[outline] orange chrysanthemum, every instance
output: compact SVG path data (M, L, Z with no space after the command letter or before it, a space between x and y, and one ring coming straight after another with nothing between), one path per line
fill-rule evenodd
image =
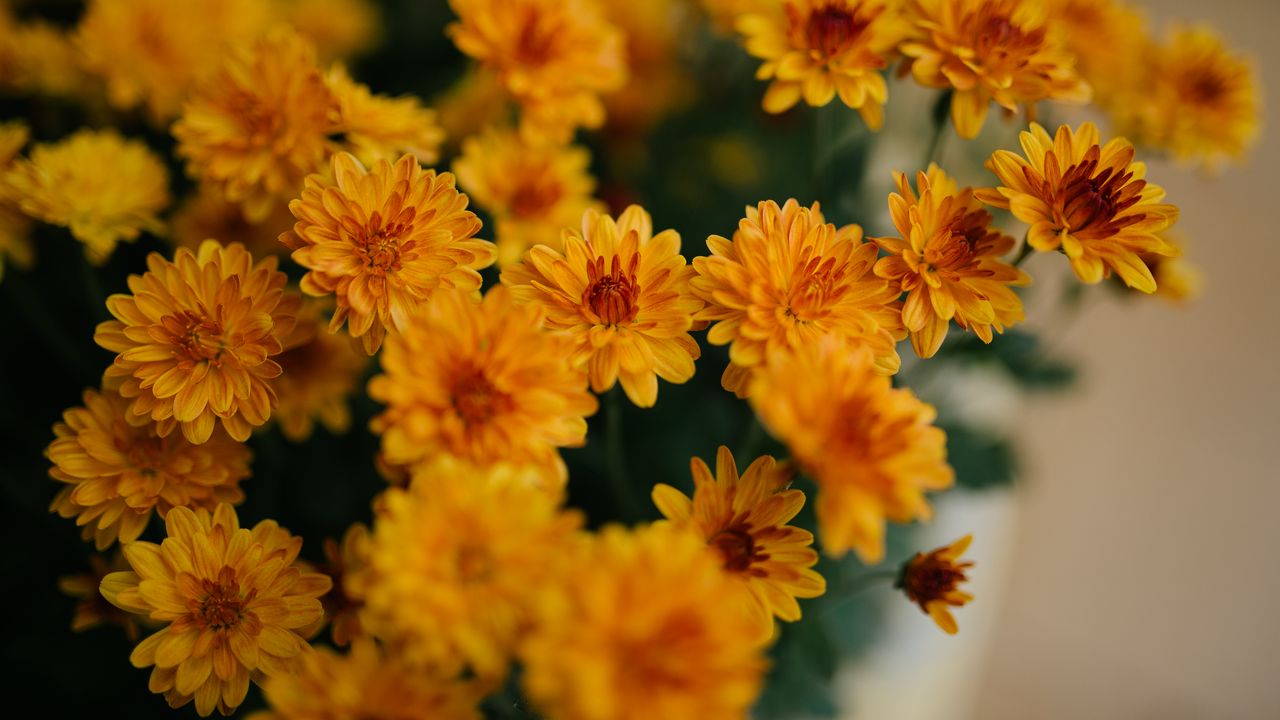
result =
M515 132L491 129L463 141L461 155L452 165L458 181L475 203L493 218L500 266L518 262L528 248L541 244L560 251L562 230L578 225L587 210L604 210L604 204L591 198L596 183L589 173L590 155L583 147L530 143Z
M1177 251L1177 256L1143 255L1142 260L1148 267L1157 283L1156 295L1175 304L1182 304L1194 299L1201 293L1204 280L1202 272L1197 265L1187 260L1183 252L1185 238L1179 237L1178 233L1167 233L1162 236L1165 241Z
M279 236L293 225L294 219L284 200L274 204L265 219L252 222L246 219L239 205L227 201L219 188L202 185L181 204L170 220L170 239L176 247L185 247L195 251L206 239L214 239L225 245L234 242L242 243L255 258L273 254L287 254L288 249L279 242Z
M290 209L298 220L292 231L281 236L281 241L294 250L293 259L309 271L300 282L304 292L315 296L334 295L337 305L330 328L339 329L344 322L370 355L379 349L388 331L401 333L438 289L478 290L482 281L477 270L493 263L493 244L473 237L482 224L467 208L468 198L456 190L452 174L422 169L414 157L405 154L394 166L383 160L367 171L351 154L341 153L332 157L332 180L317 174L308 177L301 198L290 203Z
M598 404L588 390L586 374L569 363L573 348L570 339L544 331L541 308L518 305L504 286L493 288L479 305L462 293L441 293L402 335L392 337L380 361L384 372L369 382L369 395L388 406L370 425L382 438L383 460L392 465L412 465L445 454L484 466L503 461L540 468L549 487L562 487L567 473L556 447L579 447L585 442L586 416L595 413Z
M253 427L266 423L277 399L269 381L280 374L281 368L272 358L282 352L282 341L291 333L301 298L284 292L287 279L272 256L257 263L239 243L224 247L210 239L195 252L180 248L171 263L155 252L147 256L148 273L128 277L130 295L116 294L107 299L107 308L116 319L99 324L94 338L98 345L118 354L103 380L132 402L125 418L136 425L155 420L158 435L165 438L178 425L190 443L208 442L217 419L233 439L246 441Z
M1128 94L1139 85L1143 67L1143 57L1148 43L1145 19L1135 8L1119 0L1050 0L1050 25L1062 29L1066 48L1076 57L1079 74L1094 89L1096 101L1106 107L1129 102Z
M640 206L629 206L617 220L589 209L582 219L582 232L564 231L562 253L544 245L531 248L522 263L503 269L502 280L519 300L539 305L546 310L546 329L571 337L574 345L573 364L586 367L593 391L603 393L619 381L628 398L640 407L652 407L657 400L657 377L680 385L692 377L700 351L689 331L702 302L688 288L693 272L679 253L680 236L672 229L653 235L651 218Z
M205 444L193 444L181 435L160 436L154 423L131 424L127 421L131 402L113 392L84 391L83 405L63 412L63 421L54 425L55 439L44 453L54 465L50 470L51 478L66 484L49 507L65 519L75 517L86 541L92 538L100 551L117 540L126 544L138 539L155 511L163 518L173 507L185 506L211 509L220 502L239 503L244 497L238 483L249 476L250 449L221 433L213 434Z
M1031 105L1045 99L1084 103L1091 98L1090 88L1077 74L1074 57L1065 49L1059 33L1050 26L1048 6L1043 0L909 0L904 11L914 27L916 36L900 45L900 51L908 57L909 68L918 83L931 87L952 89L951 118L958 134L964 138L975 138L984 124L991 101L1012 113L1021 105Z
M343 648L366 634L359 616L364 603L347 586L348 579L359 574L367 563L369 551L369 529L365 526L356 522L347 529L340 543L332 538L325 538L323 549L326 561L316 569L331 579L333 588L321 599L333 644Z
M996 151L985 165L1001 179L1002 187L976 193L987 204L1011 210L1018 219L1030 225L1026 241L1038 251L1064 251L1078 278L1085 283L1097 283L1115 271L1128 286L1152 294L1158 286L1140 255L1175 256L1178 251L1158 236L1178 218L1178 208L1163 203L1164 189L1145 180L1146 164L1134 161L1134 147L1121 137L1100 146L1098 128L1087 121L1076 131L1062 125L1052 139L1038 123L1019 135L1026 159L1007 150Z
M373 94L368 87L353 80L342 65L336 65L326 74L326 82L337 104L343 146L357 157L363 164L371 165L381 160L394 161L404 154L412 155L424 164L430 165L438 161L440 144L444 141L444 133L437 123L433 111L422 107L416 97L408 96L393 98Z
M761 365L769 351L812 344L824 335L835 335L856 346L869 347L884 372L895 373L900 363L894 342L904 336L898 290L872 272L878 251L875 244L863 241L861 227L851 224L838 229L826 222L817 204L805 209L792 198L781 208L772 200L747 209L732 240L713 235L706 241L712 255L693 259L696 276L691 282L692 290L708 304L695 319L715 322L706 338L716 345L730 344L730 363L723 376L723 387L745 398L751 370Z
M656 484L651 493L654 503L667 519L694 532L720 554L724 571L736 580L747 609L765 639L773 633L773 616L790 623L802 618L797 598L816 598L826 591L826 580L811 568L818 560L811 532L786 524L798 514L806 499L801 491L788 488L792 472L790 466L777 464L771 455L755 459L740 478L729 448L722 446L718 450L715 476L699 457L690 462L696 490L692 499L667 484Z
M284 351L274 358L283 371L272 383L279 402L274 415L284 436L298 443L310 437L317 421L333 434L344 434L350 427L349 398L354 395L368 358L352 346L347 338L328 332L328 302L308 298L303 304L293 331L283 340Z
M737 24L749 53L764 60L757 73L759 79L772 81L762 102L767 112L780 113L792 107L802 98L810 106L824 106L838 95L843 104L858 110L869 127L876 131L882 126L888 91L882 74L905 32L896 10L883 0L785 0L779 9L765 14L745 15Z
M90 569L79 574L62 576L57 580L60 592L77 600L71 624L72 632L82 632L107 624L119 626L130 642L137 643L139 634L139 620L136 615L116 607L107 601L100 592L101 581L110 573L127 570L129 566L118 548L109 561L105 556L96 554L89 557Z
M974 599L970 593L959 590L959 584L967 581L966 572L975 563L958 561L972 542L972 535L966 535L950 545L926 553L918 553L904 565L898 584L910 600L918 604L923 612L929 615L939 627L949 634L955 634L959 629L949 608L963 606Z
M1003 333L1005 327L1024 321L1021 299L1009 288L1030 283L1029 276L999 258L1015 247L1014 239L991 228L991 217L969 187L959 191L954 180L933 164L917 177L918 197L904 172L894 173L898 191L889 196L889 208L899 236L873 239L889 256L876 261L875 272L908 295L903 307L903 319L918 357L931 358L943 344L951 320L976 334L986 343L992 342L992 331Z
M34 250L30 239L31 221L18 209L19 197L8 184L5 175L29 139L29 130L24 123L17 121L0 124L0 279L2 281L6 265L11 263L21 269L26 269L34 265Z
M538 710L560 720L726 720L745 717L760 690L765 663L756 626L748 614L724 611L739 600L737 583L721 570L719 558L695 535L662 523L631 531L615 526L607 527L578 555L561 582L562 591L541 603L538 621L522 649L524 691Z
M381 20L378 3L374 0L273 0L282 19L315 45L321 59L325 61L355 56L374 48L381 39Z
M694 15L684 0L649 0L645 2L604 2L605 17L624 33L628 79L620 90L606 94L603 99L607 110L609 133L640 138L666 116L686 106L695 98L696 88L685 65L681 61L682 50L692 38Z
M295 563L303 542L268 519L251 529L241 528L233 507L222 503L212 512L177 507L166 516L167 538L160 544L134 542L123 550L133 570L109 574L102 582L101 593L115 606L169 624L139 643L129 659L136 668L152 666L150 690L164 694L171 707L181 707L194 699L198 714L208 717L215 709L227 716L244 700L250 681L294 672L300 656L311 648L295 630L313 622L323 613L319 599L331 585L324 575L300 572Z
M796 462L817 481L820 489L816 508L824 550L837 556L853 548L864 563L877 563L883 560L885 521L907 522L932 516L925 492L944 490L953 484L953 472L946 462L945 433L932 425L936 412L906 389L893 389L890 378L876 372L866 351L851 352L830 336L790 352L771 353L766 367L753 378L751 401L756 413L773 435L786 442Z

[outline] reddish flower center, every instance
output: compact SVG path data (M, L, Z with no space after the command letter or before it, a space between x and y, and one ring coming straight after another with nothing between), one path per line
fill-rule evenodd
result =
M856 11L850 9L843 0L837 0L812 10L803 24L803 37L807 48L826 58L830 58L838 54L853 44L870 24L871 18L860 17ZM799 19L790 5L787 11L792 14L791 22L793 27L797 26Z
M612 259L609 273L605 272L604 257L597 257L594 263L588 265L588 284L581 301L583 306L591 311L598 318L600 323L611 326L629 322L635 319L638 309L638 298L640 290L635 278L639 260L639 255L633 255L625 272L622 267L620 258L615 255Z
M521 65L529 67L537 67L543 65L551 56L555 38L555 34L540 26L540 10L529 6L526 11L515 46L515 56Z
M1187 85L1183 94L1186 100L1195 104L1213 104L1226 93L1226 83L1221 76L1209 70L1205 69L1196 73Z
M743 521L729 526L712 536L708 541L708 545L716 549L722 557L724 569L733 572L747 572L754 563L769 559L768 555L758 551L750 525Z
M199 603L196 613L197 620L203 628L218 631L234 628L245 616L245 607L256 591L251 592L248 597L241 597L234 570L229 567L223 567L220 571L217 580L201 579L200 586L204 597Z
M192 364L208 361L217 365L227 347L222 325L218 320L198 315L190 311L183 311L175 315L164 316L161 321L167 339L175 347L175 353L180 360Z
M1098 170L1100 150L1095 145L1086 155L1082 162L1069 168L1063 175L1055 199L1054 207L1060 223L1074 235L1090 239L1110 237L1123 228L1141 221L1144 216L1139 213L1118 218L1121 213L1137 203L1146 184L1144 180L1134 180L1132 170L1121 172L1115 166Z
M932 554L918 556L908 569L904 585L904 589L910 599L918 604L923 608L930 602L944 599L947 594L956 590L960 583L967 581L965 570L971 563L956 564L937 557Z
M848 264L842 264L837 268L834 258L823 260L820 256L812 259L806 264L797 268L793 286L788 295L784 315L798 322L805 322L818 319L823 313L838 302L847 290Z
M523 182L516 187L510 199L511 212L517 217L524 218L538 217L544 214L559 201L562 195L562 190L557 183L539 180L532 182Z
M416 214L416 208L404 208L395 218L384 219L380 212L376 211L371 215L366 226L355 230L353 237L357 256L368 272L378 275L382 275L401 269L403 257L402 239L411 232Z
M153 436L128 438L116 437L115 444L117 449L125 454L130 466L146 475L154 474L164 463L163 458L165 451L165 439Z
M463 373L455 383L451 394L453 408L463 422L469 425L483 424L495 416L508 411L512 404L509 396L497 389L479 369L472 369Z

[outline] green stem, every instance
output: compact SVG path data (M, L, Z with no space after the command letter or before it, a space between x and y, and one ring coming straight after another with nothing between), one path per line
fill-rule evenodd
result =
M937 97L931 114L933 130L922 170L926 169L932 163L938 162L941 156L949 117L949 111L953 94L951 90L946 90Z
M606 435L607 473L620 517L626 521L633 521L639 518L639 508L628 475L626 458L621 400L622 392L620 387L615 387L606 394Z
M1012 267L1020 267L1023 262L1031 255L1033 249L1028 240L1025 237L1017 255L1012 263Z
M839 596L832 599L822 610L822 615L827 615L839 609L854 599L862 592L883 585L891 585L898 579L899 570L878 570L866 573L854 579L846 586L839 589Z

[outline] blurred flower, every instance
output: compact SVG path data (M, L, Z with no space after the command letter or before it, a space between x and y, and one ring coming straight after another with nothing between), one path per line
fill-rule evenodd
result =
M333 434L345 434L350 426L349 400L356 392L368 358L356 349L348 338L328 332L328 311L333 307L331 302L305 298L292 332L282 340L284 351L274 358L283 371L272 382L278 402L274 415L284 436L294 442L301 442L310 437L317 421Z
M779 0L700 0L699 4L712 21L713 28L726 34L732 33L737 22L743 15L762 14L778 11Z
M1 55L8 57L9 70L0 77L0 84L18 92L71 99L86 98L94 88L93 80L82 67L80 52L70 35L61 28L39 20L16 24L0 35Z
M170 238L176 247L185 247L195 251L206 239L214 239L224 246L236 242L243 244L254 257L288 254L288 248L279 241L279 236L292 226L294 219L285 201L274 202L266 217L258 223L246 220L239 205L227 201L219 188L201 184L198 189L181 204L170 220Z
M543 311L537 306L518 306L505 287L494 287L478 305L470 296L455 292L440 293L400 335L391 336L381 359L383 373L369 381L369 396L388 407L372 421L371 428L382 436L383 460L392 465L413 465L445 454L483 466L505 461L539 469L542 483L558 491L566 480L566 469L555 448L583 446L587 427L585 417L597 411L596 399L589 393L585 374L571 366L572 345L569 339L543 331Z
M538 710L560 720L634 720L652 718L679 720L745 717L758 694L766 663L761 654L759 634L749 615L724 610L739 600L737 582L721 571L719 558L695 535L661 523L631 531L612 525L601 531L567 569L561 584L564 592L540 602L539 619L522 650L524 691Z
M916 81L928 87L952 89L951 118L958 134L965 139L976 137L983 126L991 101L1013 114L1021 104L1030 106L1043 99L1085 103L1091 98L1091 90L1076 72L1074 56L1064 48L1061 37L1050 24L1048 6L1043 0L908 0L904 12L915 28L914 36L899 46Z
M364 600L361 618L373 635L394 640L413 663L449 672L468 671L485 680L502 679L517 642L529 631L531 604L568 556L584 519L575 511L560 511L557 499L530 485L517 469L506 467L481 469L463 461L443 461L420 469L408 490L390 489L382 496L370 540L367 565L347 580L356 597Z
M177 507L166 516L167 538L160 544L139 541L125 546L124 554L134 571L112 573L102 580L101 593L115 606L169 624L138 644L129 659L138 668L153 666L149 686L153 692L164 694L171 707L178 708L194 699L198 714L208 717L215 709L227 716L244 700L251 677L256 681L296 671L299 656L311 648L295 630L312 622L323 613L318 598L329 589L329 579L319 574L300 572L294 564L303 542L268 519L251 529L241 528L233 507L222 503L212 512Z
M445 143L457 148L459 141L472 135L476 129L499 125L505 121L509 113L509 97L499 78L493 72L477 66L471 66L452 86L432 100L431 105L438 110L438 120L445 134Z
M723 570L737 581L745 605L765 640L773 634L773 617L792 623L802 618L797 598L812 598L824 594L827 582L813 568L819 557L811 547L814 537L807 530L785 524L796 516L806 502L803 492L788 488L792 472L790 466L777 464L772 456L758 457L740 478L732 454L727 447L719 446L715 476L699 457L691 460L695 491L692 500L670 485L658 483L652 490L652 500L665 517L678 526L690 529L720 554Z
M883 106L887 98L887 87L882 74L905 32L897 13L883 0L786 0L778 11L743 16L737 23L749 53L765 61L756 74L759 79L772 80L763 100L764 109L771 113L780 113L795 105L802 97L810 106L824 106L838 95L843 104L858 110L869 127L877 131L883 123Z
M297 674L272 676L263 686L264 696L271 710L250 715L250 720L460 720L482 720L477 707L480 695L474 686L460 680L437 676L406 664L392 653L385 652L372 639L356 641L348 655L340 655L326 648L304 654Z
M522 262L503 269L502 281L519 300L540 305L546 312L545 328L564 334L574 340L573 364L586 367L593 392L606 392L619 380L628 398L639 407L653 407L657 397L657 377L680 385L692 377L700 351L689 331L702 302L688 287L693 272L679 253L680 237L673 229L653 235L651 218L640 206L631 205L616 219L589 209L582 218L582 232L565 230L563 254L545 245L532 247Z
M53 429L56 438L44 452L53 465L48 474L54 479L65 484L49 507L63 518L75 518L86 540L93 539L99 551L118 540L125 544L135 541L145 529L154 512L163 517L173 508L187 506L211 509L221 502L238 503L245 497L238 484L249 476L251 453L247 447L218 431L203 444L197 445L178 434L160 437L154 423L130 424L127 419L130 402L111 391L86 390L82 396L83 406L67 409Z
M5 180L24 213L48 223L68 227L73 235L84 244L86 257L94 264L104 263L119 241L134 241L143 230L157 234L164 228L156 215L169 204L168 174L162 161L141 142L125 139L113 130L98 131L81 130L54 144L38 144L31 150L30 159L17 159L7 172Z
M820 486L816 509L823 546L827 553L838 556L853 548L864 563L873 564L883 560L885 520L903 523L930 517L932 512L924 492L945 490L953 484L953 472L946 462L946 436L934 424L935 410L917 399L910 390L893 388L890 378L876 372L866 351L851 352L833 336L799 346L792 351L771 353L766 366L755 376L751 386L751 403L760 419L774 436L785 442L802 470L811 475Z
M373 94L365 85L355 82L342 65L335 65L327 72L326 81L337 103L340 128L343 138L341 144L367 166L382 160L394 161L407 152L424 164L431 165L439 159L439 148L444 138L443 132L436 122L434 112L421 106L416 97L406 96L393 98Z
M652 128L657 122L693 99L696 89L689 72L680 62L680 45L690 30L690 13L687 3L682 0L649 0L642 2L608 0L603 3L606 18L624 33L628 78L622 89L604 95L609 131L621 134L637 134Z
M561 234L564 229L577 226L587 210L604 210L604 204L591 198L596 183L589 173L590 155L583 147L528 143L516 132L488 128L483 133L467 138L462 145L462 154L452 165L459 182L476 204L494 217L499 264L505 267L518 261L530 247L541 244L557 251L561 249Z
M332 157L332 178L317 174L308 177L301 198L290 203L290 209L299 222L280 240L293 250L293 260L309 271L300 282L303 292L315 296L334 295L337 305L330 327L334 331L346 321L350 335L361 340L367 354L375 354L387 333L403 333L426 301L440 288L476 292L482 283L478 270L493 262L493 244L473 237L482 224L466 207L469 199L455 189L453 175L422 169L415 158L407 154L393 165L383 159L367 171L354 156L343 152Z
M954 634L959 630L949 607L961 607L973 600L973 595L958 589L959 584L967 581L966 570L973 566L973 562L958 562L970 544L973 536L967 535L948 546L936 549L928 553L918 553L905 564L898 584L912 602L917 603L924 612L930 616L939 627L949 634Z
M1179 252L1175 256L1163 256L1154 254L1143 255L1141 259L1148 267L1157 283L1156 295L1177 304L1181 304L1195 299L1200 295L1204 280L1200 268L1186 259L1182 252L1186 242L1175 233L1164 233L1162 239Z
M1127 3L1116 0L1051 0L1049 25L1062 31L1066 48L1076 57L1078 73L1094 89L1096 101L1105 107L1131 101L1128 95L1139 87L1139 79L1143 71L1144 55L1148 43L1144 16Z
M1165 197L1164 189L1145 181L1146 164L1134 161L1134 147L1119 137L1100 147L1097 127L1087 121L1075 132L1067 125L1060 126L1054 139L1037 123L1019 135L1026 159L1006 150L997 150L985 165L998 176L1004 186L976 192L981 201L1011 211L1018 219L1030 225L1026 241L1038 251L1062 250L1070 260L1077 277L1085 283L1096 283L1115 271L1128 286L1152 294L1158 285L1139 255L1150 254L1173 256L1178 251L1156 235L1170 228L1178 217L1178 207L1159 202Z
M380 39L381 21L378 4L372 0L275 0L278 14L301 35L313 43L322 61L326 61L355 56L374 48Z
M367 564L369 552L369 530L364 524L354 523L345 531L340 544L332 538L326 538L323 547L325 562L317 570L331 579L333 587L321 600L330 629L330 636L335 646L344 647L367 635L359 617L364 603L347 588L348 579L359 574Z
M282 341L291 333L301 298L284 292L287 277L278 270L275 256L256 263L242 245L221 246L208 240L194 253L182 247L171 262L154 252L147 257L148 273L129 276L129 293L109 296L106 307L116 319L98 324L94 342L118 355L104 374L104 383L132 402L125 419L133 425L155 420L159 437L167 437L178 424L187 440L196 444L208 442L217 419L233 439L246 441L253 427L266 423L277 399L269 381L282 371L272 358L282 352Z
M717 346L731 343L729 364L722 379L725 388L745 398L751 370L764 363L767 351L812 344L825 335L835 335L855 345L871 349L881 370L893 374L900 365L894 342L904 336L898 290L872 272L878 250L873 243L863 242L861 227L851 224L838 229L826 222L817 203L805 209L792 198L780 209L774 200L748 208L731 240L713 235L706 241L712 255L693 259L696 277L691 280L692 290L708 304L695 319L714 322L706 339Z
M931 358L943 344L951 320L978 335L986 343L992 342L993 333L1024 320L1021 299L1009 288L1030 283L1029 276L999 259L1016 245L1014 239L990 227L992 218L969 187L959 191L954 180L934 164L917 176L918 197L903 172L893 173L899 191L888 198L891 215L899 236L872 239L890 255L877 261L874 271L907 294L902 317L918 357Z
M0 279L2 281L6 264L11 263L21 269L29 269L34 263L34 251L30 237L31 221L18 207L19 197L7 183L7 172L29 139L29 130L22 121L15 121L0 124Z
M117 625L123 629L128 640L133 643L138 642L138 618L131 613L116 607L107 601L100 592L100 585L104 577L112 572L127 570L129 566L118 549L108 561L105 555L95 554L89 557L90 571L59 577L58 586L61 592L78 600L70 628L75 632L82 632L106 624Z

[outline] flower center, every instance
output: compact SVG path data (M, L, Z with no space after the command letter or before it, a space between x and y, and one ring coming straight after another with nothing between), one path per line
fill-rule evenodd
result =
M146 475L153 475L163 464L162 459L165 449L165 438L154 437L126 438L117 437L115 443L117 450L124 453L130 466Z
M1145 184L1144 180L1133 180L1133 171L1119 172L1112 166L1098 172L1099 150L1095 145L1082 162L1069 168L1062 178L1060 195L1055 199L1059 223L1075 235L1090 238L1110 237L1122 228L1140 221L1144 216L1139 214L1117 219L1120 213L1138 202Z
M183 311L175 315L164 316L161 322L168 340L174 346L177 357L186 363L194 364L207 361L217 365L227 347L224 337L224 329L219 321L188 311Z
M539 217L558 202L562 195L561 187L556 183L539 180L532 182L525 182L518 185L510 198L510 205L512 213L517 217L524 218Z
M201 579L200 586L204 596L199 603L196 613L197 620L203 628L218 631L234 628L244 617L246 605L256 591L250 593L249 597L241 598L235 572L232 568L224 566L220 571L217 580Z
M477 369L471 369L460 376L453 386L451 397L454 410L466 425L476 425L485 423L495 416L509 410L511 405L510 397L496 388L482 372Z
M786 306L784 312L786 317L801 323L817 319L826 309L835 304L845 292L848 284L843 281L848 275L848 266L844 263L837 269L833 258L820 263L820 258L816 258L798 269L799 279L788 294Z
M600 324L613 326L634 320L638 311L637 302L640 290L635 280L635 274L638 266L639 256L633 255L625 272L621 266L621 259L616 255L612 258L610 271L606 275L603 257L597 257L594 263L588 265L588 284L581 301L582 305L597 317Z
M1186 86L1185 97L1189 102L1197 104L1213 104L1226 93L1226 84L1221 76L1208 70L1203 70L1196 73Z
M833 57L853 44L870 24L871 18L859 18L856 12L849 9L843 0L836 0L813 10L803 24L803 37L807 48L826 59ZM793 14L791 21L793 27L799 26L799 18ZM787 6L789 13L796 13L791 6Z
M959 584L967 579L963 569L948 562L937 561L932 558L926 558L916 567L910 570L906 589L910 597L918 603L924 605L931 601L942 599L948 593L956 589Z
M356 254L367 271L381 276L401 269L402 253L401 239L411 231L417 208L406 208L396 218L384 220L380 212L375 211L371 216L366 226L358 230L354 235Z
M515 55L522 65L530 67L542 66L549 59L555 38L554 33L545 31L539 27L539 10L533 7L529 7L522 22L520 32L516 42Z
M724 569L733 572L747 572L753 563L769 559L768 555L757 551L750 525L741 521L720 531L708 539L708 545L716 549L722 557Z

